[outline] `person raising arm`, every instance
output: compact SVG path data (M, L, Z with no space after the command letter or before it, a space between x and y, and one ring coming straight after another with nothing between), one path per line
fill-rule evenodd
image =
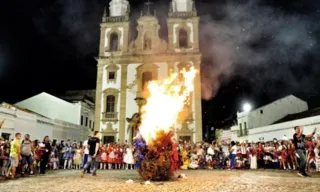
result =
M316 127L312 133L308 135L304 135L303 132L303 127L297 126L295 128L294 126L295 133L293 136L293 141L296 151L300 158L300 163L298 175L303 177L310 176L305 172L306 162L306 156L305 143L305 139L308 138L312 138L316 132L317 128Z

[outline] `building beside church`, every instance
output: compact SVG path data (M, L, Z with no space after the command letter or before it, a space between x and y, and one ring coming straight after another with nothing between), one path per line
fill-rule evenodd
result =
M0 105L0 122L4 122L0 130L0 136L5 140L14 139L15 133L19 132L24 136L25 134L29 134L32 140L38 139L38 140L42 141L45 136L49 136L50 140L63 141L66 143L71 143L73 142L80 143L85 140L86 140L88 135L92 134L90 129L87 127L61 120L57 119L53 119L45 116L41 114L35 112L29 109L23 108L3 102ZM40 102L38 105L42 105Z
M313 132L314 127L320 126L320 110L318 109L308 110L308 103L292 95L290 95L283 98L277 100L264 106L258 108L247 112L245 111L237 113L237 123L228 130L222 131L221 135L221 139L225 145L226 144L233 140L236 141L245 141L245 140L257 142L258 141L272 141L274 137L279 140L285 136L291 138L294 133L294 126L305 126L305 133Z
M139 112L147 96L146 87L146 83L152 80L161 80L167 77L172 73L177 72L184 68L188 70L192 66L200 71L201 55L199 51L199 20L194 2L191 0L171 0L167 21L168 35L168 40L161 39L159 35L160 26L155 13L150 11L150 2L147 3L147 12L141 12L141 16L137 21L137 30L138 34L135 40L131 40L132 34L130 27L133 22L130 18L130 3L126 0L112 0L109 5L109 15L106 9L102 18L99 54L97 58L98 64L97 76L96 99L95 130L101 130L103 134L103 139L105 143L131 141L135 134L139 117ZM190 100L183 110L182 114L187 117L181 124L174 127L175 131L175 137L178 139L196 141L202 140L201 94L200 76L199 73L194 80L195 90L190 96Z
M54 96L47 93L43 92L19 102L14 105L23 109L27 109L42 115L48 118L62 121L70 123L87 127L93 130L94 124L94 102L81 96L73 97L68 97L68 101Z

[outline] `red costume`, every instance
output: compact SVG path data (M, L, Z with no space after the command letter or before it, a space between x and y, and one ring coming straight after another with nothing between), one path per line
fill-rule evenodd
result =
M106 147L105 149L104 147L100 149L101 159L101 163L108 163L107 152Z
M262 145L260 146L258 146L257 149L257 158L259 159L263 159L264 151L264 149Z
M109 145L107 149L108 156L107 161L109 163L115 163L116 159L116 158L113 147L110 145Z
M124 154L122 149L120 149L118 148L116 153L117 153L116 157L117 155L117 164L123 164L123 154Z

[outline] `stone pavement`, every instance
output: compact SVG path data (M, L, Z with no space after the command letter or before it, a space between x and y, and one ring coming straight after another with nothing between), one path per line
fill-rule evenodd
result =
M320 187L320 174L313 174L311 178L302 178L297 176L296 172L282 171L267 171L263 170L255 171L250 170L240 171L199 170L189 171L179 171L178 174L183 173L187 175L188 179L177 179L167 182L153 182L149 185L144 185L137 172L138 171L127 171L123 170L103 171L98 170L98 176L94 177L86 174L84 178L80 178L80 172L75 170L67 171L60 171L52 172L45 176L36 176L14 180L4 181L0 181L0 192L18 192L22 191L39 192L78 192L82 191L89 192L93 191L96 192L141 192L167 192L171 191L192 192L255 192L285 192L306 191L311 192L319 191ZM130 184L125 182L131 178L134 182Z

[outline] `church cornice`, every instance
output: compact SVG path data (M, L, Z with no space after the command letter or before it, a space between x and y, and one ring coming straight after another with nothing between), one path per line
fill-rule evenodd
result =
M172 12L168 14L169 16L169 18L188 18L197 17L197 12L195 11L191 11L193 12Z
M111 61L118 64L139 63L150 63L169 62L190 61L196 61L200 62L202 54L198 52L196 53L174 53L158 54L150 56L151 55L124 55L117 57L103 57L105 56L96 57L97 62L98 60L98 65L104 65L110 62Z
M103 17L103 22L100 24L102 25L106 23L106 24L108 23L123 22L128 22L129 20L129 15L126 15L124 16L107 17Z

